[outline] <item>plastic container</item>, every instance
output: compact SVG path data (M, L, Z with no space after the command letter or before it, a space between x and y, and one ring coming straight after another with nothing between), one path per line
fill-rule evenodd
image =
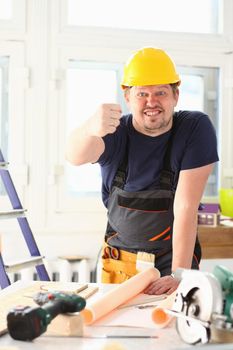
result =
M233 188L221 188L219 192L220 203L221 213L222 215L227 216L233 218Z

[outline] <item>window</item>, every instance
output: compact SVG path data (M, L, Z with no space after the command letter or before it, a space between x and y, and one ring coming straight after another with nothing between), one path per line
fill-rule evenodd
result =
M67 24L75 26L86 26L119 28L145 30L154 30L176 32L211 33L217 33L221 32L221 1L217 0L175 0L146 0L142 2L138 0L119 0L116 2L105 0L92 1L68 0Z
M3 20L8 20L12 18L12 1L10 0L0 0L0 19Z
M114 66L105 63L70 61L70 65L67 71L67 130L69 132L93 114L99 104L102 103L114 102L119 103L123 106L123 113L127 113L126 107L123 103L123 94L118 95L120 88L120 66L112 67ZM209 115L217 131L218 128L218 69L214 68L190 67L178 67L178 70L181 74L182 83L180 87L181 92L179 102L176 109L197 110L203 111ZM89 164L78 167L66 164L65 170L66 186L68 193L73 196L91 196L100 194L101 184L101 177L98 163L94 165ZM214 171L209 179L205 194L207 196L212 196L217 195L217 164Z
M68 224L74 231L76 227L81 231L96 230L95 220L105 224L105 210L100 199L101 179L98 165L72 166L65 161L65 150L68 134L72 128L94 113L98 104L107 101L108 96L122 105L122 94L119 84L123 64L132 52L143 46L153 45L166 49L176 63L182 78L181 95L178 108L202 110L209 115L217 131L220 161L209 178L204 198L205 201L217 201L218 187L224 176L222 165L226 165L229 175L232 167L232 153L230 129L227 125L232 125L232 78L232 17L233 1L213 0L168 1L146 0L143 4L136 0L114 2L101 0L97 1L61 0L59 9L55 1L51 2L50 12L52 33L48 46L51 53L50 63L52 80L48 98L49 102L48 134L49 168L48 209L46 213L48 220L48 226L66 228ZM103 76L109 88L99 89L99 76ZM88 88L90 99L86 101L84 86ZM159 18L156 18L158 11L152 11L159 8ZM116 15L119 8L121 15ZM149 20L152 13L153 20ZM166 20L159 20L165 16ZM184 14L180 12L181 6Z
M8 78L9 59L8 57L0 56L0 148L3 154L5 159L7 159L8 149L8 82L9 76ZM5 190L0 181L0 193L1 195L5 194Z
M8 136L8 74L9 58L7 57L0 57L0 141L1 149L5 156L7 156Z
M5 41L0 47L0 148L5 160L10 163L9 168L15 186L21 199L23 199L24 188L22 174L23 156L23 143L25 139L24 130L25 126L24 121L24 89L22 88L24 81L23 75L24 49L24 45L20 43L14 43ZM0 196L1 208L6 210L12 208L4 187L0 177ZM4 227L10 227L12 220L5 220L0 224Z
M178 67L178 70L181 74L181 78L180 95L179 102L176 109L200 110L206 113L210 118L216 130L217 136L219 136L219 98L218 100L219 92L219 68L185 67ZM213 171L209 178L206 186L204 195L207 197L212 197L217 196L218 192L218 168L220 164L216 163Z
M15 34L15 38L21 35L25 30L25 0L0 0L0 27L1 33L2 35L4 32L5 38L10 37Z
M119 92L120 66L111 64L94 62L85 62L70 60L66 76L67 86L67 131L68 133L83 122L94 113L100 103L123 103L122 97ZM81 195L90 196L96 193L99 193L101 188L101 178L99 166L98 164L94 165L88 164L77 167L67 164L66 163L65 169L66 177L67 191L72 195Z

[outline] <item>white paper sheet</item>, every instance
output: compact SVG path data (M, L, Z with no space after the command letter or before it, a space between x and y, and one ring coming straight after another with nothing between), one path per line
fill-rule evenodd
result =
M109 326L117 326L134 327L151 328L155 330L156 326L151 317L153 309L160 304L163 299L164 301L164 295L159 296L151 295L141 293L134 297L128 302L115 309L95 322L94 325ZM140 308L140 305L146 306L145 308ZM147 307L150 305L152 307Z

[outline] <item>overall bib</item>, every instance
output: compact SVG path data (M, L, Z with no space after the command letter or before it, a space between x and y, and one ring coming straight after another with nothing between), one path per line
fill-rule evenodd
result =
M159 185L154 189L135 192L128 192L124 190L126 178L128 158L128 150L115 176L109 197L108 204L108 223L102 257L102 283L121 283L139 272L136 267L137 257L142 257L144 252L150 254L144 254L146 260L150 260L153 256L153 264L160 272L162 276L171 274L172 250L172 242L173 222L174 218L173 211L175 174L171 169L170 162L170 158L174 128L173 128L168 144L163 163L163 168L160 175ZM196 242L192 268L198 269L198 265L201 257L201 249L197 238Z

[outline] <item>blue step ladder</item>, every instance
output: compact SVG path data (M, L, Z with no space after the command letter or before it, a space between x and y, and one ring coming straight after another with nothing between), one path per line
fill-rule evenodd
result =
M44 265L43 260L43 256L41 256L32 232L27 219L25 215L25 209L23 208L17 193L10 174L8 168L9 163L5 161L2 153L0 149L0 174L2 181L11 203L13 210L0 212L0 219L8 219L17 218L18 223L30 253L31 257L27 260L19 261L8 265L4 263L2 255L0 250L0 287L3 289L7 287L11 284L8 273L17 271L21 269L26 267L35 266L39 279L43 281L50 281L48 273Z

